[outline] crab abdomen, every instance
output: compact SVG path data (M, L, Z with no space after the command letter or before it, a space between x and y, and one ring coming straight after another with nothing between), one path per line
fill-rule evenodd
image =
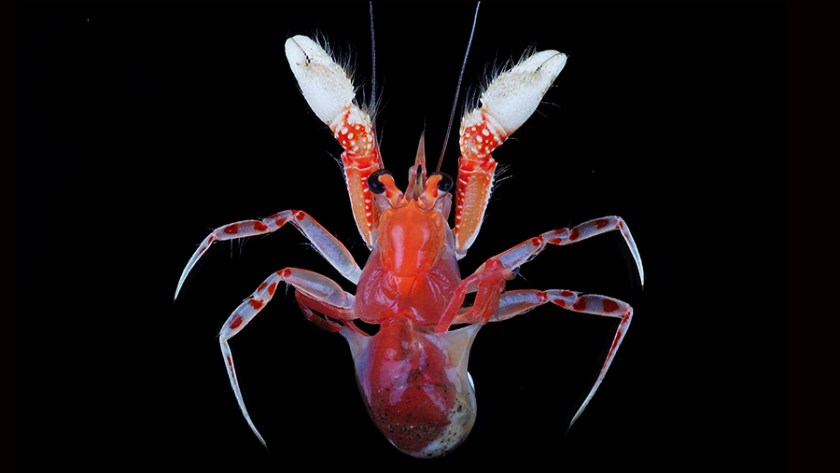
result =
M475 420L476 408L475 394L467 369L469 351L479 326L475 325L442 334L417 330L409 318L399 318L383 325L377 334L371 337L364 337L350 331L343 332L350 343L354 359L358 383L372 420L393 445L405 453L417 457L435 457L445 455L463 442L471 430Z

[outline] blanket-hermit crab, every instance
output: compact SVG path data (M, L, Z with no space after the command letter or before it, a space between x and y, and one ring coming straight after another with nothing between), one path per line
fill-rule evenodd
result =
M465 114L460 125L460 155L456 180L441 172L428 172L422 137L405 191L398 188L392 175L385 170L370 115L355 103L354 85L346 73L317 42L301 35L286 40L285 53L302 92L315 114L326 123L344 150L341 158L354 217L360 233L371 253L362 270L345 246L303 210L285 210L260 220L245 220L219 227L207 236L189 260L178 282L176 297L192 268L213 243L274 232L288 224L297 228L340 275L356 285L356 295L348 293L330 278L301 268L285 268L270 274L258 288L233 311L221 330L219 341L232 388L246 421L261 442L265 443L248 413L237 380L229 340L247 326L284 284L294 288L294 296L308 321L343 336L350 345L360 391L374 423L395 447L414 457L437 457L452 451L468 436L476 416L476 394L467 367L472 342L483 324L506 320L548 303L570 311L618 318L618 329L596 381L573 418L578 418L598 389L630 325L633 311L629 304L613 298L559 289L504 290L506 281L515 277L518 269L550 245L563 246L612 231L619 231L633 256L640 278L644 280L641 258L627 224L618 216L601 217L570 228L551 229L492 257L471 274L462 279L458 264L478 235L493 184L497 163L490 154L530 117L566 63L566 55L552 50L536 52L496 77L481 94L479 106ZM371 336L356 321L379 327ZM454 225L448 224L454 196ZM474 293L473 304L465 304L466 295Z

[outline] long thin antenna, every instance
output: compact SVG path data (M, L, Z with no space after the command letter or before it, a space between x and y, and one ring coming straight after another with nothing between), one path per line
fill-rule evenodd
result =
M369 7L370 28L371 42L371 61L372 65L371 80L371 89L370 113L375 115L377 95L376 78L376 53L375 30L375 26L373 8L373 1L369 0ZM378 139L376 139L376 130L374 124L373 131L374 137L377 142L377 152L379 159L379 163L380 169L384 169L384 162L378 148Z
M377 93L376 86L376 57L375 34L374 22L373 1L371 0L369 4L370 30L371 40L372 73L371 84L372 89L371 94L371 108L375 110L376 104L376 97Z
M436 172L440 172L443 160L454 120L454 117L457 109L459 96L466 65L476 28L478 13L481 2L479 0L476 5L472 27L469 38L461 70L459 76L454 100L444 141L436 168Z

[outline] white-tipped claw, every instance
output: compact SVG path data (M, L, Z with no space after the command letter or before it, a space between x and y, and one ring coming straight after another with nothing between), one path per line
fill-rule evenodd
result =
M323 48L310 38L299 35L288 39L285 44L285 50L288 62L304 97L315 114L325 123L329 125L351 104L355 96L352 82L343 68L337 64Z
M482 109L508 137L515 132L534 112L551 85L563 69L567 60L567 55L554 50L548 50L535 53L509 70L502 73L496 77L482 94L480 98Z

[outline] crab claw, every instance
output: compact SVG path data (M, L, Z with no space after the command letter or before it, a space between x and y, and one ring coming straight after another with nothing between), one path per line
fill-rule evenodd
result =
M325 50L313 40L305 36L298 35L288 39L285 44L285 52L291 69L297 81L303 95L313 111L322 121L329 125L337 118L342 115L346 107L350 106L355 97L353 83L343 68L337 64Z
M305 99L318 118L329 126L335 137L344 150L342 161L347 185L355 220L362 236L369 247L373 246L373 232L378 219L378 210L373 206L367 183L369 176L380 169L382 162L375 136L374 128L369 114L354 103L355 94L353 82L345 70L316 42L308 37L297 35L288 39L285 44L287 60Z
M563 69L567 60L567 55L554 50L547 50L535 53L509 70L504 72L494 79L480 97L481 107L464 116L463 126L470 126L489 119L502 140L516 131L534 112L551 85Z
M565 66L567 55L554 50L548 50L535 53L512 68L502 73L494 79L480 97L481 106L466 114L462 119L460 133L460 147L461 153L456 193L455 232L458 258L462 258L474 241L480 229L494 180L496 163L491 154L533 114L548 89Z

